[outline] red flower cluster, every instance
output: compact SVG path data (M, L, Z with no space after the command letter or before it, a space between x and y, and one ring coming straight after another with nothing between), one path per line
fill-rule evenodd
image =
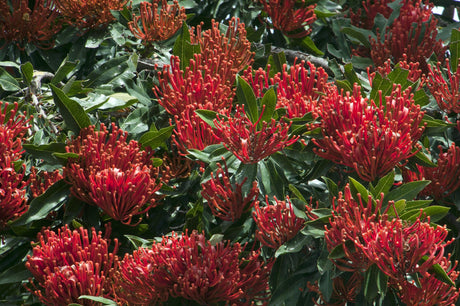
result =
M186 20L187 16L185 12L185 8L180 6L177 0L171 5L167 4L167 0L152 0L153 3L147 2L140 2L140 16L133 14L133 20L128 23L129 28L135 37L142 40L144 45L157 41L166 40L171 37L182 27L182 23ZM142 27L139 26L139 20L142 20ZM161 2L161 9L159 9L159 2Z
M460 83L460 62L454 74L451 71L448 58L446 64L448 76L448 81L446 81L444 77L440 67L440 63L438 61L437 67L433 69L429 65L429 71L427 83L429 89L431 93L434 97L440 109L448 113L460 113L460 93L459 89Z
M445 152L443 152L442 147L439 147L440 153L437 162L437 167L429 167L417 165L418 173L413 172L407 169L403 169L403 177L406 182L422 180L429 180L432 182L419 193L419 197L432 196L436 199L441 199L448 196L460 187L460 148L452 144L450 148Z
M424 114L415 103L409 89L403 92L399 85L392 90L391 95L384 98L380 97L380 102L378 106L372 100L370 104L366 99L362 98L359 87L355 87L353 93L339 94L337 89L333 90L323 99L318 108L322 121L321 125L324 138L312 140L319 147L315 151L319 156L354 169L361 178L366 181L373 181L383 176L393 169L398 163L403 162L415 154L413 148L424 130L419 126Z
M65 225L56 233L47 229L38 234L38 243L32 242L33 254L27 257L26 267L35 278L35 282L31 280L27 289L39 298L41 302L47 305L66 305L72 303L81 303L85 305L98 305L97 302L77 299L82 295L103 296L109 298L113 297L111 278L117 259L118 243L116 238L113 252L109 252L110 241L102 236L101 232L96 233L93 227L90 237L87 230L82 228L72 231ZM110 236L110 227L106 232L106 237Z
M265 89L269 88L270 85L276 87L277 97L277 103L276 108L286 108L286 117L290 118L301 117L310 112L315 112L318 100L321 96L321 94L326 92L331 85L327 82L328 76L322 67L316 68L312 63L302 61L301 63L295 64L288 69L286 63L283 67L281 72L275 74L273 78L269 78L269 66L267 71L260 68L253 74L252 67L245 70L243 78L252 86L256 97L262 97Z
M363 7L358 8L355 13L351 8L349 13L351 22L351 24L357 27L368 29L372 29L374 25L374 20L378 13L382 15L388 19L393 10L387 5L393 1L389 0L384 0L378 1L370 0L366 0L361 2Z
M52 172L42 171L38 172L36 168L32 166L31 171L29 178L29 187L34 198L39 196L43 194L48 188L56 182L62 179L63 177L59 169L57 169Z
M270 18L271 24L274 28L279 30L289 37L298 38L305 37L311 33L311 29L306 27L312 24L317 19L314 11L316 4L307 6L305 0L298 1L294 0L258 0L264 7L264 11L268 16Z
M7 103L0 102L0 233L8 222L17 218L23 214L27 210L26 186L26 182L23 180L25 171L25 164L18 170L16 170L15 163L19 161L24 151L22 146L22 142L24 135L29 128L28 122L32 119L26 120L25 116L21 114L18 115L18 104L15 102L13 108Z
M162 243L154 243L151 249L140 248L131 255L127 254L120 263L120 268L116 275L117 295L119 299L130 304L148 304L166 301L170 297L191 300L203 305L216 304L220 302L242 305L246 305L259 301L265 301L269 298L268 285L268 278L273 262L265 263L260 259L260 251L251 251L243 257L244 247L238 243L231 245L227 242L220 242L213 244L205 238L203 234L194 233L180 236L163 237Z
M29 7L29 0L11 0L11 9L8 0L0 0L0 40L5 40L5 43L14 43L19 49L24 50L26 43L31 43L39 48L46 49L50 48L54 45L53 36L61 30L62 24L57 20L58 12L54 9L54 5L52 1L38 0L34 1L33 8Z
M234 222L240 218L242 214L250 210L256 200L259 193L256 180L254 181L251 189L245 197L243 194L242 187L246 181L247 177L239 184L237 183L231 184L230 177L226 163L224 170L219 163L215 176L211 172L211 179L202 184L202 190L201 194L208 204L214 216L216 216L223 220Z
M111 10L121 11L128 2L127 0L60 0L55 2L56 7L63 18L70 24L82 30L87 30L100 27L105 27L110 23L115 20L111 12Z
M426 60L434 52L438 58L443 58L446 47L444 47L441 40L436 40L437 32L437 19L432 16L432 9L434 5L430 3L423 4L421 0L414 1L406 1L400 10L400 14L394 21L387 31L383 41L379 33L377 33L377 39L371 39L371 57L376 67L382 66L387 59L391 59L395 63L404 59L405 54L409 63L420 63L422 71L427 74L428 70Z
M286 242L294 238L297 234L304 226L305 220L296 216L294 212L292 204L288 197L285 201L281 201L275 198L276 205L271 205L268 200L268 196L267 195L266 200L267 205L261 208L258 200L254 205L255 209L253 213L253 218L257 226L255 234L256 239L260 241L263 245L273 249L277 249Z
M153 167L150 161L151 154L141 150L138 141L127 142L127 133L119 129L113 124L111 133L103 124L100 131L95 131L94 126L82 129L79 136L70 142L66 148L67 152L79 154L77 158L70 158L64 170L64 178L72 185L71 190L72 195L85 202L99 207L109 216L126 224L130 224L133 216L142 214L157 205L155 193L160 189L161 183L157 181L158 169Z
M296 142L299 137L289 137L288 133L291 123L277 122L273 119L269 122L260 122L263 114L262 112L257 122L253 123L247 116L243 107L237 106L234 117L224 118L220 116L214 122L217 132L215 132L216 137L221 141L226 148L230 151L242 162L246 164L254 164Z

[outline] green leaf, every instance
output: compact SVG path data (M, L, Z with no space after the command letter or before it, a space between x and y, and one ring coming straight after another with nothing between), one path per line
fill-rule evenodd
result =
M277 99L275 91L273 87L266 92L265 93L261 100L262 106L265 106L259 125L260 126L262 126L262 122L270 122L274 113L276 107Z
M385 194L393 187L395 174L394 171L392 171L379 180L375 188L373 188L372 193L373 197L377 199L380 198L381 193Z
M377 298L379 294L383 296L386 294L388 281L388 276L380 270L376 264L374 264L365 272L364 287L364 295L369 302L373 301Z
M237 84L236 93L238 101L241 105L244 105L248 117L252 123L256 123L259 118L259 113L256 98L252 88L244 79L238 76L237 80Z
M382 91L382 98L388 95L390 95L392 90L393 86L392 82L386 78L383 78L378 71L375 75L374 79L372 82L372 89L370 95L370 99L374 101L378 104L377 102L380 101L380 96L379 91Z
M180 66L181 70L185 70L185 68L189 66L190 60L194 58L194 54L198 54L201 52L199 44L193 46L191 43L190 33L187 25L184 21L180 35L177 38L173 47L173 54L180 58Z
M403 69L398 66L397 66L388 74L387 78L395 84L400 84L402 89L404 90L405 89L413 83L409 81L408 82L409 70Z
M369 37L371 36L375 36L375 35L372 31L365 29L360 28L353 26L349 26L351 27L345 27L341 29L341 32L355 40L359 41L363 46L369 49L371 48L370 42L369 41Z
M66 57L59 67L50 83L54 85L58 84L60 81L64 80L67 75L78 65L79 61L68 61L68 57Z
M326 302L329 302L333 292L333 270L326 270L322 276L321 274L321 277L318 283L319 284L319 288Z
M300 192L293 184L289 184L289 186L288 187L291 192L299 199L303 202L306 203L308 203L304 197Z
M21 89L19 84L14 77L9 74L6 70L1 67L0 68L0 88L1 88L5 91L9 91L11 92L18 91Z
M449 50L451 54L450 64L451 66L451 72L456 73L459 61L460 53L460 31L457 29L452 29L449 47Z
M158 131L149 131L145 133L140 137L139 142L142 146L143 147L149 147L153 149L154 149L160 146L165 146L166 144L166 140L167 140L171 137L174 127L175 126L170 126L161 129Z
M26 63L21 65L20 68L23 79L25 83L29 86L30 86L31 82L32 82L34 70L33 66L30 62L26 62Z
M149 248L152 246L153 242L153 240L148 240L137 236L125 234L124 236L131 242L135 249L137 249L141 247L144 248Z
M429 167L437 167L437 165L430 160L422 151L418 151L411 159L412 159L418 164L422 166Z
M402 185L386 194L384 198L384 203L388 202L389 201L397 201L402 199L411 200L415 198L418 194L421 191L432 181L428 181L424 180L422 181L416 181L407 183Z
M2 273L0 275L0 285L8 284L13 283L19 283L32 277L32 273L26 268L23 262L19 262L19 263L9 268Z
M347 240L343 243L338 245L334 248L331 251L328 257L330 259L338 259L342 258L346 256L344 246L345 244L345 246L349 252L353 253L355 250L355 245L353 241L351 240Z
M414 102L416 105L420 105L421 107L427 105L430 101L429 97L423 89L418 89L414 94Z
M96 296L82 295L78 298L81 299L86 299L101 303L102 303L102 305L110 306L114 306L118 305L116 302L109 299L101 296Z
M355 85L353 84L361 85L361 83L355 71L354 70L353 65L350 63L349 63L344 66L344 74L346 78L350 83L350 84Z
M210 126L213 128L216 128L214 124L214 120L216 120L218 114L219 116L219 118L224 118L226 121L227 117L214 111L210 110L198 109L199 110L195 110L195 113L205 122Z
M438 264L434 264L430 269L429 272L434 273L435 277L439 280L449 285L454 287L456 286L455 284L442 267L442 266ZM428 260L428 256L426 255L424 255L420 261L420 264L422 264Z
M422 209L428 207L432 202L432 200L415 200L411 201L406 201L406 210L418 209Z
M367 202L368 200L369 194L366 188L356 180L351 177L349 177L350 183L350 190L353 197L357 202L358 200L358 199L357 195L360 194L363 201L363 202Z
M286 62L285 52L280 52L279 53L275 53L271 54L268 58L266 70L268 69L268 66L270 66L269 74L269 78L274 78L275 74L283 71L283 67Z
M301 48L316 56L321 56L325 54L316 46L314 42L311 38L310 36L307 36L297 42Z
M330 196L330 200L332 200L333 197L338 197L339 193L337 184L329 178L325 176L320 177L323 179L327 186L327 188L329 192Z
M430 216L430 222L435 223L439 221L447 215L450 209L450 207L441 206L437 205L433 205L422 209L422 217L429 216ZM417 219L420 214L420 209L415 209L410 211L409 211L401 216L401 219L405 220L414 221Z
M309 237L301 234L295 237L279 247L276 251L275 254L275 258L277 258L281 255L291 253L296 253L303 249L307 244L309 240Z
M67 97L66 95L62 90L51 84L50 85L52 90L54 102L58 106L60 113L63 117L66 124L77 136L81 129L87 127L91 124L90 120L88 116L80 105L75 101Z
M69 152L65 153L54 152L53 154L52 152L52 156L56 158L62 165L66 165L68 163L68 159L70 158L74 159L78 159L79 157L80 156L76 153Z
M13 228L26 225L34 221L43 219L52 211L60 207L64 202L67 198L69 194L69 190L70 186L62 179L55 183L47 189L45 193L36 198L31 201L29 208L21 217L10 224L11 227Z
M393 207L390 207L388 210L388 215L393 217L398 216L405 210L406 206L406 200L404 199L402 199L394 203ZM396 213L395 211L396 209Z
M27 151L26 152L32 156L37 159L42 159L52 164L58 162L53 154L54 153L65 153L65 149L66 145L65 143L51 143L43 145L23 144L23 148Z

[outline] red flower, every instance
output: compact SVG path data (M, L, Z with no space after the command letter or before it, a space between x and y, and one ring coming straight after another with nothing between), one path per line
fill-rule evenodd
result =
M43 194L46 190L56 182L62 179L63 177L59 169L57 169L52 172L42 171L38 172L36 168L32 166L31 171L29 178L29 187L34 198L39 196Z
M353 93L339 94L337 89L329 93L322 101L318 110L322 120L323 139L314 139L313 141L319 148L314 151L320 156L346 166L353 168L362 179L368 181L373 181L383 176L392 170L398 163L403 162L415 154L413 148L424 130L419 126L424 114L415 103L409 89L403 92L399 86L394 88L390 96L385 97L385 104L380 97L380 102L378 106L373 101L369 104L367 100L361 97L360 88L356 86Z
M231 87L232 84L227 84L224 78L214 72L210 66L203 64L202 55L196 54L194 60L190 60L190 64L183 73L180 68L180 59L176 56L171 56L171 66L166 65L161 72L158 73L159 83L159 87L153 88L156 95L161 97L158 101L166 110L170 114L182 117L188 107L191 111L197 109L207 109L217 111L231 108L234 91Z
M29 8L29 0L11 0L11 9L7 0L0 0L0 33L0 39L4 39L6 43L14 43L19 49L24 50L26 43L31 43L39 48L44 49L52 48L54 44L53 36L61 30L62 24L57 21L58 13L54 8L54 4L50 1L38 0L34 1L33 9Z
M333 203L332 217L325 232L325 239L327 246L329 252L341 245L345 254L345 258L334 259L333 262L340 270L354 272L359 272L366 271L371 264L365 253L356 246L357 243L363 242L363 235L369 228L374 223L381 219L385 220L388 217L384 214L380 216L380 211L382 203L382 199L375 201L376 205L374 206L372 198L364 199L364 204L360 194L358 196L358 202L353 198L351 192L349 185L347 184L343 193L339 193L338 199L334 198Z
M94 305L99 304L88 300L78 300L79 296L86 295L112 297L112 288L110 279L113 267L116 266L117 258L118 243L115 238L114 252L109 252L109 240L102 237L101 232L96 233L93 227L90 238L87 230L82 228L72 231L65 225L56 233L47 229L38 234L38 244L32 242L33 254L27 257L26 267L32 273L36 282L30 281L28 289L39 298L41 302L47 305L66 305L70 303L83 303L83 305ZM110 234L109 228L105 236Z
M432 16L432 9L434 5L431 3L422 4L421 0L414 3L407 1L400 10L400 15L394 21L387 31L383 41L379 33L377 33L377 39L371 39L371 58L376 66L382 66L386 60L390 58L395 63L404 59L404 55L407 55L407 62L420 63L420 67L425 74L429 71L425 60L434 52L438 58L443 58L446 47L444 47L441 40L436 40L437 32L437 19Z
M437 162L437 167L428 167L417 165L418 174L407 169L403 169L402 173L405 181L429 180L432 182L419 193L419 197L432 196L436 199L441 199L448 196L460 187L460 148L452 144L450 148L445 152L443 152L442 147L439 147L440 153Z
M175 150L163 154L163 163L161 166L161 172L162 178L161 176L162 181L166 183L173 179L187 178L190 174L193 167L194 162L191 160L183 156Z
M201 195L207 202L214 216L216 216L223 220L234 222L240 218L242 214L250 210L258 196L259 192L257 185L257 182L254 181L251 189L245 197L243 194L242 187L248 178L245 178L240 184L236 183L232 184L226 163L224 163L225 169L219 164L215 176L211 172L211 179L202 184L202 188Z
M111 12L111 10L121 11L128 2L127 0L60 0L55 2L56 7L60 13L67 21L69 23L82 30L87 30L100 27L105 27L115 19Z
M19 173L15 171L13 163L11 163L9 167L0 168L0 233L6 226L8 221L15 220L27 211L28 205L27 207L26 186L26 182L23 181L25 169L25 164Z
M142 40L142 44L148 44L157 41L166 40L171 37L182 27L182 23L186 20L187 16L185 13L185 8L180 6L177 1L174 1L172 5L168 5L167 0L152 0L153 3L147 2L140 2L140 16L133 14L133 20L128 23L129 28L135 37ZM139 25L139 20L142 20L142 29ZM159 2L161 2L161 8L159 11Z
M257 122L252 123L246 115L243 107L237 106L234 117L228 117L227 120L219 116L214 122L217 131L215 134L225 147L230 151L242 162L246 164L254 164L296 142L299 137L289 137L288 133L291 123L277 122L273 119L269 122L262 122L259 128L259 124L263 114L262 112Z
M357 9L355 13L351 8L349 13L350 15L351 24L357 27L368 29L372 29L374 25L374 20L378 13L382 15L388 19L391 14L393 10L387 5L393 1L389 0L380 0L374 1L370 0L366 0L362 2L362 8Z
M454 240L445 242L448 232L446 227L437 226L436 229L429 224L429 220L422 222L419 217L413 224L409 224L405 221L399 219L387 220L383 220L369 224L365 232L362 233L363 242L357 244L370 260L376 264L382 272L399 284L406 281L406 277L415 273L419 273L423 277L428 277L429 272L433 265L442 263L444 254L444 248Z
M235 303L242 305L265 300L269 298L268 287L268 278L273 262L265 263L260 259L260 251L252 251L245 257L241 256L244 249L239 243L232 245L227 242L219 242L213 245L201 234L193 231L191 235L186 234L179 237L175 234L170 237L163 237L162 243L154 243L151 250L140 248L131 255L126 255L119 266L123 267L119 273L119 292L127 301L149 303L166 300L168 296L194 301L201 304L215 304L220 302Z
M277 249L286 242L294 238L297 234L304 226L305 220L296 216L294 212L292 204L288 198L284 201L280 201L275 197L276 205L271 205L268 200L268 196L267 195L266 200L267 205L263 207L259 207L259 200L254 205L255 209L253 213L253 218L257 226L255 234L256 239L260 241L263 245L273 249Z
M316 4L307 6L305 0L300 1L292 0L258 0L264 7L264 11L267 13L273 27L279 30L289 37L298 38L304 37L310 34L312 30L310 28L306 29L306 27L311 25L316 19L314 11Z
M431 93L434 97L440 109L448 113L460 113L460 93L459 89L460 79L460 62L455 73L452 75L451 69L447 68L448 78L448 82L445 80L440 68L440 64L438 61L437 67L433 69L429 65L429 71L427 84L429 89ZM446 61L446 67L450 67L448 58Z
M84 202L101 207L110 217L125 223L130 223L134 215L142 214L157 205L155 192L161 187L161 183L157 182L158 168L154 168L150 162L151 154L141 150L140 145L135 141L127 142L127 133L119 129L113 124L111 134L103 124L100 131L95 131L93 126L80 130L80 135L66 147L67 152L79 154L78 158L70 158L67 165L64 169L64 178L72 185L71 194Z
M406 59L408 57L405 55L403 55L404 60L400 61L397 65L401 68L409 71L407 79L415 84L419 79L420 81L417 88L422 88L425 82L426 78L422 71L419 67L420 67L420 63L416 62L417 63L410 62L409 64ZM382 66L376 67L375 71L371 73L370 70L371 67L368 68L368 77L370 85L372 88L372 83L374 79L377 71L382 77L387 77L393 70L393 66L389 58Z

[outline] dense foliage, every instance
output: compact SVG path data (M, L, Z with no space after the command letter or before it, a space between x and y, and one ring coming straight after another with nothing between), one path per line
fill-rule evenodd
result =
M20 305L149 305L154 304L177 305L314 305L452 305L458 301L460 213L460 24L454 21L455 1L445 0L438 3L441 14L434 14L434 3L417 0L334 0L187 0L181 1L53 0L0 0L0 303Z

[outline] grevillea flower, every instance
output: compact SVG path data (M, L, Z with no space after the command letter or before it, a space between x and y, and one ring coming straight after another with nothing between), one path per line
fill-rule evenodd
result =
M29 0L11 0L11 5L10 7L7 0L0 0L0 40L4 39L6 43L14 43L19 49L24 50L26 43L30 43L42 49L47 49L52 47L54 43L53 36L61 30L62 23L57 20L58 12L54 9L54 5L52 1L38 0L34 1L33 7L29 7Z
M219 163L215 175L211 172L211 179L202 184L202 188L201 195L207 202L214 216L218 217L223 220L230 221L235 221L239 219L243 213L249 211L254 204L259 193L257 182L253 182L252 187L248 194L244 196L242 188L247 179L247 177L240 183L234 183L232 184L226 163L224 161L224 169Z
M239 19L233 17L229 22L227 30L225 34L220 31L220 24L212 19L211 29L202 31L202 25L198 25L195 32L194 28L190 29L191 43L200 45L200 52L202 56L203 64L209 67L210 71L215 74L219 74L224 82L231 86L234 82L236 73L240 71L247 66L252 64L255 53L251 51L251 44L246 37L247 33L243 22L242 24Z
M460 79L460 62L455 73L451 73L451 69L447 68L448 77L448 81L446 81L441 70L440 64L438 61L436 69L429 66L429 71L427 83L429 89L431 93L434 97L440 109L448 113L460 113L460 93L459 89ZM448 58L446 60L446 67L450 67Z
M442 263L444 253L444 248L454 240L445 242L448 232L445 226L432 227L429 223L429 219L425 222L421 221L420 217L412 224L397 218L390 220L381 220L368 225L366 231L362 233L363 242L356 244L366 255L369 259L377 265L381 271L394 281L398 283L405 282L408 275L418 273L423 277L428 277L429 272L433 265Z
M26 186L26 182L23 181L25 169L25 164L18 173L14 169L14 164L11 162L9 167L0 167L0 234L6 226L8 221L15 220L27 211L28 205L27 207Z
M129 302L136 303L152 303L165 300L169 297L191 300L203 305L216 304L220 302L243 305L265 301L269 298L268 279L273 262L264 263L260 257L260 251L250 251L247 255L243 256L244 247L237 243L232 245L228 242L220 242L213 244L205 238L205 236L194 231L190 235L186 234L179 236L175 233L170 237L164 237L161 243L154 243L151 250L140 248L124 258L120 263L121 268L116 277L118 286L117 295Z
M420 63L416 62L417 63L410 62L409 64L406 59L408 57L404 54L404 60L400 61L397 65L401 68L409 71L407 78L411 82L415 83L420 80L420 82L417 87L420 88L424 85L426 78L421 69L420 68ZM374 72L370 72L370 67L368 67L368 77L370 85L372 88L372 83L375 77L377 72L383 77L387 77L394 69L390 59L388 59L383 66L376 67Z
M188 149L193 149L202 150L209 145L220 143L218 139L214 133L212 127L202 120L194 111L194 107L188 106L182 114L174 116L175 123L176 127L172 136L172 140L176 145L180 154L184 156L188 154Z
M148 44L157 41L166 40L171 37L181 28L184 21L186 20L187 16L185 12L185 8L179 5L178 1L174 1L173 4L169 5L166 0L152 0L152 3L148 2L140 2L140 16L133 14L133 20L127 23L130 30L136 38L141 39L143 44ZM141 20L142 27L139 26L139 20ZM159 9L159 4L161 1L161 9Z
M440 280L435 275L431 274L426 277L419 278L419 285L417 285L412 282L408 281L400 283L399 286L395 285L391 285L397 290L397 293L401 301L406 305L435 306L435 305L444 306L455 305L460 293L458 289ZM450 254L446 257L443 257L439 264L446 272L449 278L454 282L458 279L459 272L455 270L457 263L451 264L450 259Z
M309 282L306 284L309 290L318 294L319 298L318 300L313 300L314 305L344 306L348 303L355 303L357 295L361 289L363 277L361 272L354 272L347 280L344 274L333 279L333 289L332 294L328 302L319 288L318 281L313 284Z
M378 13L382 15L388 19L393 10L387 5L393 1L389 0L379 0L375 1L371 0L366 0L361 2L363 8L359 7L355 12L351 8L349 12L351 24L357 27L368 29L372 29L374 25L374 20Z
M331 92L323 99L318 108L322 121L323 139L314 139L313 141L320 149L315 149L315 153L324 158L349 167L353 168L364 181L373 181L391 171L398 163L404 162L417 152L413 150L424 129L419 127L424 114L420 109L420 105L415 105L410 89L402 91L400 86L395 86L390 96L380 97L380 102L378 106L372 100L369 104L367 99L361 98L360 87L355 87L353 93L339 94L337 89Z
M290 37L297 38L305 37L311 33L310 25L317 19L314 11L316 4L307 6L306 1L304 0L299 1L293 0L258 0L264 7L264 11L268 16L270 20L270 24L276 29L280 30L284 34Z
M27 288L46 305L66 305L70 303L83 303L83 305L99 305L95 302L77 299L82 295L103 296L109 298L113 296L111 281L112 270L116 265L117 259L118 243L116 238L113 252L109 252L110 240L106 239L110 234L110 229L108 228L104 239L101 232L96 232L93 227L89 236L87 229L80 228L72 231L66 226L59 229L57 233L47 229L38 234L38 243L32 242L33 254L27 256L26 268L31 272L35 279L30 281Z
M329 88L331 84L327 82L328 76L322 67L316 68L312 63L302 61L293 65L288 68L286 64L282 66L282 71L274 75L274 77L269 79L269 66L267 71L260 68L253 74L251 66L245 70L243 78L251 85L257 97L262 97L265 89L268 89L270 85L276 87L277 99L277 103L276 108L286 108L286 117L290 118L301 117L310 112L315 112L317 101Z
M190 174L193 167L194 162L178 153L175 149L163 155L163 162L161 166L161 177L162 181L166 183L173 179L187 178Z
M292 204L288 197L285 201L281 201L275 198L274 199L276 203L275 205L270 204L267 195L266 200L267 205L261 208L258 200L254 205L253 218L257 226L255 234L256 239L260 241L263 245L273 249L277 249L286 242L294 238L297 234L304 226L305 220L296 216Z
M437 167L429 167L417 165L418 173L413 172L407 169L403 169L402 173L405 182L424 180L429 180L432 182L419 193L419 197L433 196L436 199L441 199L448 196L460 187L460 148L452 144L446 152L443 152L442 147L438 147L440 151L437 162Z
M237 105L235 115L232 117L224 118L220 116L214 120L217 132L215 134L225 147L230 151L242 162L246 164L254 164L296 142L299 137L290 137L288 133L291 123L277 122L273 119L269 122L262 122L259 128L259 124L262 119L263 111L257 121L254 123L248 118L243 107Z
M232 84L226 84L225 80L218 74L216 74L212 71L210 66L201 64L203 63L201 54L195 54L194 59L190 60L190 65L186 68L185 72L180 69L180 59L176 56L171 56L171 65L165 65L162 71L158 72L159 83L158 87L153 88L155 94L160 97L158 101L166 110L170 114L182 117L187 108L200 109L207 109L217 111L231 108L234 91L231 87Z
M141 150L139 143L134 140L127 142L128 133L118 129L113 123L112 132L108 132L106 127L102 124L99 132L92 126L81 130L79 136L70 142L65 151L71 153L77 153L78 157L69 159L67 165L64 169L64 176L67 182L71 184L71 194L77 198L87 203L98 206L103 209L105 213L117 220L127 223L131 222L133 216L142 214L157 205L155 192L161 187L161 183L157 180L158 168L153 167L150 161L152 154Z
M425 60L435 53L438 58L443 58L446 47L444 47L441 40L436 40L437 32L437 19L432 16L432 9L434 4L430 3L422 4L422 0L414 2L410 1L405 2L400 11L400 15L394 21L387 31L383 40L381 38L380 33L377 33L377 39L371 39L371 58L376 66L382 66L386 60L390 58L395 64L403 59L403 54L407 55L407 62L420 63L420 67L425 74L429 71Z
M38 172L36 168L32 166L31 171L29 178L29 187L33 198L37 197L44 193L48 188L56 182L62 179L63 177L59 169L57 169L52 172L42 171Z
M100 27L105 27L115 19L110 10L121 11L128 2L127 0L60 0L55 2L56 7L63 18L69 23L82 30L87 30Z
M362 199L359 193L356 201L352 196L349 185L347 184L343 193L341 191L338 198L333 200L333 204L332 217L325 231L325 239L328 251L330 252L341 245L345 254L345 257L332 260L341 271L360 272L366 271L369 267L372 264L363 251L358 248L356 244L363 241L363 235L368 229L371 224L381 219L386 220L387 214L380 214L383 199L375 200L376 205L374 206L372 198Z

